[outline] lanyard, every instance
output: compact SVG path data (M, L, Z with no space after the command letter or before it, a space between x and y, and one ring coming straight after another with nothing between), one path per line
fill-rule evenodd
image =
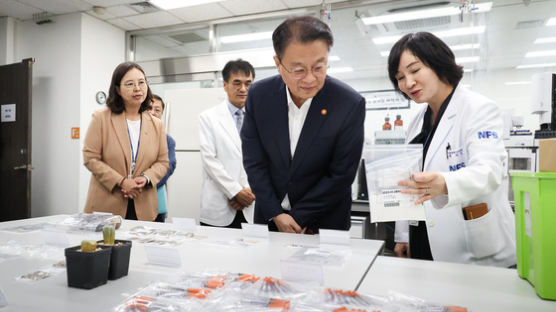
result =
M140 135L142 124L142 115L141 117L140 128L138 140L137 145L137 149L134 154L133 146L130 134L129 127L126 122L127 127L128 135L129 140L131 149L131 166L130 171L128 175L129 180L130 179L133 177L132 175L135 168L137 157L138 152L140 143Z

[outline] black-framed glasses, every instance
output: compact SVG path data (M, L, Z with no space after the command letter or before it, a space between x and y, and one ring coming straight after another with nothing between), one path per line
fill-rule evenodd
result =
M147 88L148 84L146 80L140 80L136 83L132 81L129 81L123 84L117 84L122 88L124 88L130 90L135 89L133 88L137 87L141 89Z
M302 79L306 77L308 72L308 71L305 67L301 66L296 66L292 69L291 70L286 67L280 60L280 65L290 74L296 79ZM325 75L326 71L329 67L328 63L321 62L312 67L311 70L312 74L316 77L321 77Z

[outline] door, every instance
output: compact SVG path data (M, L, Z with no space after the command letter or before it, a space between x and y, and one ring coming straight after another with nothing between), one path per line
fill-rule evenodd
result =
M19 63L0 66L0 109L1 113L0 128L0 221L16 220L31 217L31 152L31 114L32 92L32 73L33 59L26 59Z

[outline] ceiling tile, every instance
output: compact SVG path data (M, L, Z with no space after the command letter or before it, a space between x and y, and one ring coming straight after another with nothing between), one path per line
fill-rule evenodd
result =
M125 4L140 2L140 0L84 0L87 2L91 4L92 5L98 6L109 7L118 5Z
M282 2L286 4L288 8L296 8L312 6L319 6L324 1L320 0L281 0ZM331 3L346 2L351 1L349 0L326 0L326 3L331 4Z
M230 11L235 15L242 15L273 11L288 9L283 3L279 1L257 0L229 0L218 3Z
M46 1L42 0L16 0L19 2L48 12L54 14L63 14L89 10L92 8L91 4L82 0L50 0Z
M88 13L90 15L102 20L105 20L114 18L117 17L111 14L106 11L102 14L98 14L92 10L85 12Z
M142 26L140 28L151 28L171 25L183 23L183 21L171 14L166 11L160 11L156 12L137 15L133 16L125 17L123 19L136 25Z
M17 2L10 0L4 0L0 2L0 16L8 16L20 19L21 20L25 20L32 19L33 13L38 13L43 10L36 8Z
M124 5L119 5L117 6L107 7L107 12L112 15L116 17L121 17L126 16L135 15L138 13L137 12L128 6Z
M117 19L113 19L107 20L107 22L124 30L134 30L141 29L141 27L133 23L127 21L121 18L115 18Z
M208 3L210 4L182 8L170 10L169 12L185 21L186 23L201 21L210 20L233 16L233 14L225 8L215 3Z
M296 8L310 6L314 6L319 5L323 2L320 0L280 0L284 3L290 8Z

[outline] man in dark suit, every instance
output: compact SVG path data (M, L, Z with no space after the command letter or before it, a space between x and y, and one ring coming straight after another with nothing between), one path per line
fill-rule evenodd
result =
M295 233L317 232L319 228L346 230L350 228L351 189L363 146L363 126L365 115L365 102L363 97L347 85L326 75L328 64L328 52L333 43L332 33L327 25L314 17L304 16L289 18L276 28L273 34L274 58L279 74L257 82L251 86L246 103L246 112L241 133L244 165L250 185L257 199L255 203L255 222L269 225L269 229Z

